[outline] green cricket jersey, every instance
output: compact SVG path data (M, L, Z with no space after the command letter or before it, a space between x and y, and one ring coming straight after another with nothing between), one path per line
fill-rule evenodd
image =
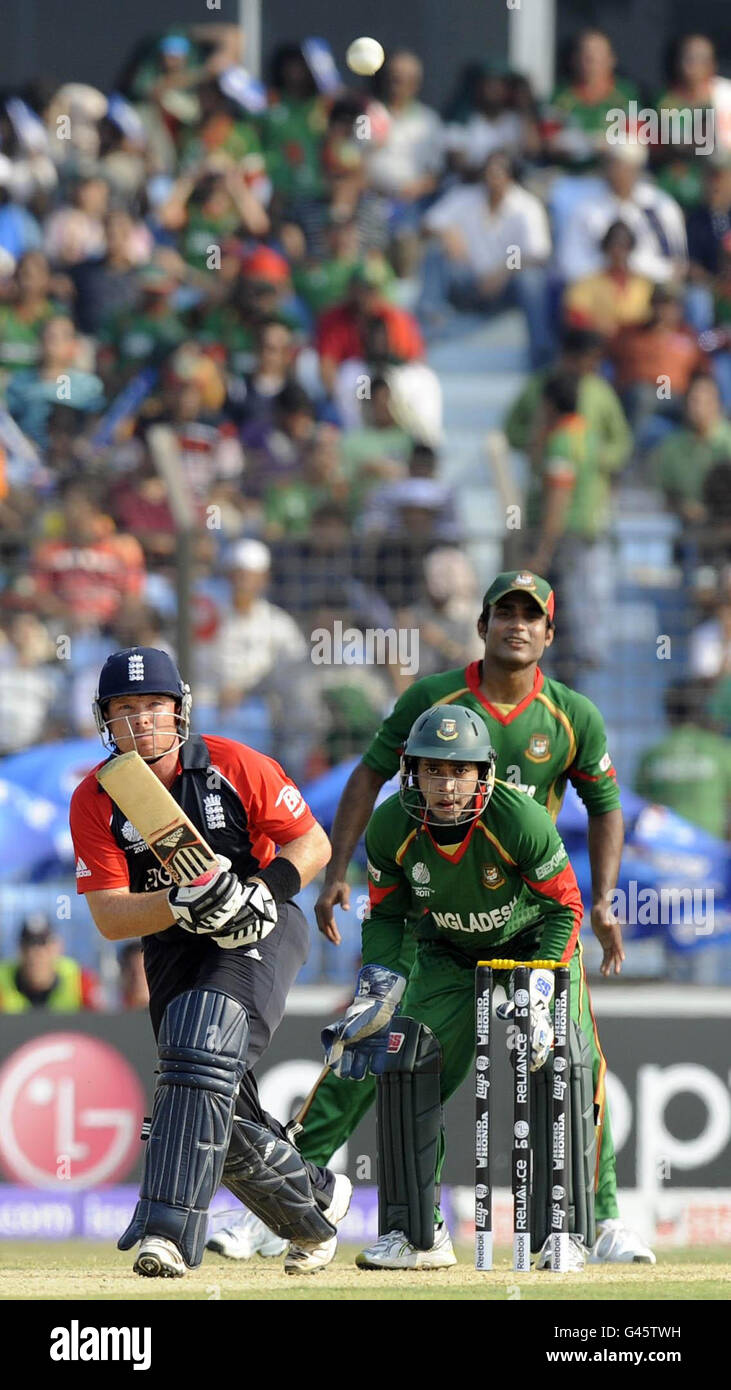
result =
M363 758L367 766L389 778L398 771L400 751L417 716L434 705L458 703L478 712L486 723L497 757L497 771L500 778L536 799L556 819L564 797L567 780L571 780L591 815L601 814L620 807L616 776L607 748L605 727L601 714L590 700L559 682L545 678L538 667L532 692L507 712L488 702L480 689L482 662L476 661L465 667L423 678L405 690L375 736Z
M674 810L692 823L721 838L725 837L731 798L731 747L727 739L716 733L691 724L687 724L670 730L664 739L646 751L636 773L635 786L640 795Z
M527 527L538 529L543 509L544 478L554 485L570 488L570 496L565 521L565 532L592 541L607 531L611 514L610 480L600 467L597 439L579 414L565 415L550 432L546 440L541 470L532 473L527 502Z
M579 888L562 841L547 811L513 787L497 780L489 803L457 844L440 843L445 833L417 821L402 806L398 794L389 798L374 811L366 831L370 909L363 926L363 962L398 967L407 917L416 939L445 939L477 959L509 955L509 942L530 929L530 953L540 958L569 961L578 938L583 912ZM406 793L417 807L416 791Z
M607 127L607 112L617 107L626 110L630 100L639 98L639 90L634 84L621 78L615 78L613 90L595 102L588 101L582 89L574 84L565 85L558 88L551 99L550 108L570 120L571 125L589 134L598 134L605 135Z

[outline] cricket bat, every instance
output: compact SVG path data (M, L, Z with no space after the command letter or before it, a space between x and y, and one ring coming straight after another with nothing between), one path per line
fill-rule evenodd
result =
M293 1118L289 1122L286 1127L286 1133L291 1143L295 1142L297 1136L301 1131L305 1120L321 1084L330 1071L330 1067L324 1066L312 1088Z
M135 750L114 757L100 768L96 775L100 784L131 823L175 882L188 884L219 867L219 860L199 831L185 814L170 792Z

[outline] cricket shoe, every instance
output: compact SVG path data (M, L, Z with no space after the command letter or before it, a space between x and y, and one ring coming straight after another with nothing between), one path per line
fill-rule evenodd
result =
M247 1260L257 1254L266 1259L282 1255L287 1250L288 1242L275 1234L257 1217L251 1211L244 1211L241 1215L228 1225L211 1234L206 1242L206 1248L228 1258L236 1260Z
M145 1237L142 1241L133 1266L133 1272L148 1277L174 1278L183 1276L186 1272L186 1266L178 1249L173 1242L164 1237L152 1235Z
M577 1234L570 1233L569 1237L568 1260L568 1268L566 1272L578 1272L584 1269L586 1261L586 1250L584 1244L583 1237ZM536 1262L536 1270L552 1269L552 1237L549 1235L544 1242Z
M656 1264L656 1255L637 1233L625 1227L619 1218L612 1218L597 1224L597 1239L589 1255L590 1263L641 1263Z
M380 1236L375 1243L358 1254L355 1261L357 1267L365 1269L434 1269L450 1267L457 1263L450 1236L445 1222L441 1222L435 1229L435 1242L429 1250L422 1250L413 1245L403 1231L393 1231Z
M284 1262L284 1269L286 1274L313 1274L329 1265L335 1256L337 1245L337 1235L317 1245L291 1244ZM344 1174L336 1174L332 1197L329 1205L322 1213L327 1221L335 1226L343 1219L349 1208L352 1196L352 1184Z

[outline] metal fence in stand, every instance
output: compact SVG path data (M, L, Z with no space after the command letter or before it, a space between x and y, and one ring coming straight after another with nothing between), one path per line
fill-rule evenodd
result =
M466 663L481 653L475 630L482 594L502 560L500 536L480 525L434 534L433 518L416 513L402 533L356 534L334 510L322 514L314 531L269 540L272 563L266 598L293 621L287 642L272 641L272 617L241 614L233 628L236 663L245 684L221 703L223 634L231 616L232 588L225 562L229 544L214 534L202 548L183 500L178 509L179 536L173 564L150 569L142 607L124 602L116 618L103 629L89 628L72 609L46 622L46 638L33 618L34 604L27 551L9 552L1 621L6 640L0 658L0 751L6 755L55 739L92 736L89 708L100 664L111 649L136 642L167 643L181 654L181 666L193 685L196 728L238 738L278 758L301 784L362 751L385 713L412 679ZM664 694L668 686L687 675L690 633L713 613L713 566L705 566L707 551L656 508L620 510L613 540L615 561L604 662L595 669L579 670L576 683L602 709L620 782L631 787L640 755L665 734ZM74 907L58 922L65 942L84 959L90 959L99 944L68 880L54 879L46 884L0 886L3 952L11 950L19 921L27 906L70 895ZM305 978L349 979L357 954L359 885L345 930L346 948L334 954L317 938ZM254 689L246 690L246 668L268 648L270 664ZM647 974L666 969L662 950L649 944L640 953ZM556 653L571 640L558 612ZM57 797L62 819L70 785ZM561 671L549 656L545 673Z

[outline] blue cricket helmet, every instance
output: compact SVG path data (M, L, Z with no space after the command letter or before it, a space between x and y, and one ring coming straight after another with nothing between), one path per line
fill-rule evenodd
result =
M132 647L111 654L103 665L93 706L96 725L105 747L114 751L116 747L107 727L105 709L107 702L114 697L127 695L160 694L172 696L178 702L179 742L183 743L189 736L192 699L189 685L183 681L175 662L166 651L150 647Z

